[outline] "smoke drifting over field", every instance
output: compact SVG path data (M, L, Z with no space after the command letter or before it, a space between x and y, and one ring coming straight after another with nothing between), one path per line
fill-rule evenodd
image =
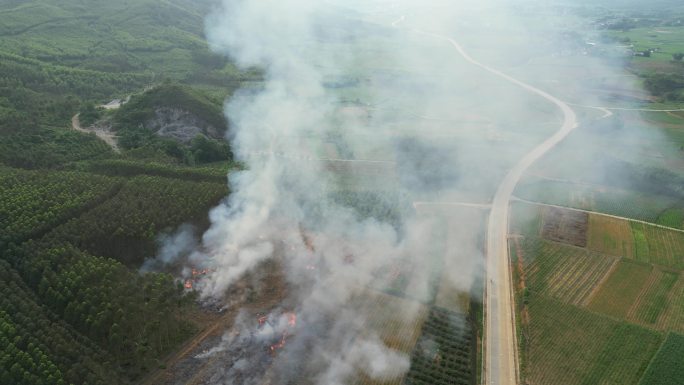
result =
M229 136L235 156L246 168L229 176L232 193L226 202L210 212L212 224L193 258L215 269L202 283L202 296L221 298L230 286L267 259L282 262L289 285L288 294L279 311L296 313L298 320L268 371L253 369L250 377L230 375L255 363L238 362L226 363L226 373L214 377L215 383L258 384L266 375L274 384L309 383L327 385L348 383L359 375L376 379L393 379L409 370L409 355L388 348L378 334L367 326L374 309L362 305L364 296L371 290L386 290L396 279L393 269L403 270L406 281L401 294L419 301L393 316L411 318L419 309L418 302L431 303L440 285L467 292L482 271L482 240L477 215L455 211L444 218L444 208L436 208L438 215L426 215L418 201L488 203L507 169L534 145L558 129L558 113L551 105L466 63L444 39L422 33L418 29L462 40L477 58L516 76L554 84L570 75L554 72L547 67L526 70L527 60L556 47L530 29L502 3L417 1L226 0L207 20L207 37L213 49L231 57L243 68L258 67L266 71L264 88L241 90L225 107L231 126ZM211 355L248 345L245 335L258 335L264 331L254 320L240 318L235 328L243 337L229 337ZM359 215L358 203L338 198L350 191L362 197L374 196L374 207L387 206L392 215ZM445 254L436 276L429 256L437 252ZM434 251L438 231L446 232L445 250ZM574 100L587 104L599 104L584 97L581 90L572 90ZM363 160L342 163L341 158Z

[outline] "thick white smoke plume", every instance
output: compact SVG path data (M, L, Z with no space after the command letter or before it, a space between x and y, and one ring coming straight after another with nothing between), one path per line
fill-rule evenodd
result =
M213 50L229 56L243 68L256 67L264 70L264 85L240 90L225 106L230 124L229 139L236 157L246 168L230 175L231 196L211 213L212 227L204 234L202 246L192 257L213 269L200 286L204 297L221 298L228 288L267 259L279 262L284 270L289 287L282 308L299 316L296 332L266 375L257 371L253 376L269 376L274 383L349 384L357 375L373 379L396 379L409 369L408 353L389 349L375 330L366 327L374 316L374 306L366 304L371 292L389 292L399 279L401 295L414 301L401 307L392 317L409 319L433 302L448 302L453 292L468 292L482 270L482 227L486 207L507 170L524 154L559 128L559 113L553 105L468 63L441 35L458 39L479 60L547 87L565 76L542 68L526 74L526 59L547 50L562 54L545 33L559 28L551 15L532 31L507 6L514 2L440 1L226 0L207 20L206 36ZM248 341L255 332L247 320L240 341ZM576 89L574 100L592 104ZM217 383L232 383L236 379L219 375ZM244 362L230 364L231 370L242 372ZM467 204L459 207L434 202ZM514 9L524 16L524 6Z

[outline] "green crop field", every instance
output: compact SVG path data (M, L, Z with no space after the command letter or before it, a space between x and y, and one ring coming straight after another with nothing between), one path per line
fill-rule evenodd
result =
M631 225L634 237L635 247L635 259L641 261L679 269L684 269L684 232L664 229L639 223L632 223Z
M675 208L666 210L658 216L656 223L664 226L681 229L684 228L684 209L678 208Z
M664 62L669 62L673 60L672 54L682 52L684 52L684 27L673 27L664 26L660 27L653 27L635 28L628 31L612 32L611 35L622 39L628 38L634 46L635 51L643 51L647 49L658 49L648 58L636 58L634 59L645 63L653 61Z
M636 384L659 345L661 337L656 333L640 327L621 323L604 316L542 296L533 295L530 301L529 311L531 320L526 333L527 367L524 375L529 384L540 385L608 384L621 385Z
M525 258L531 261L526 265L527 287L532 291L570 303L578 305L584 304L595 288L611 270L616 261L614 258L590 252L579 248L541 240L525 240L524 247Z
M627 260L622 260L604 283L588 305L588 309L605 314L620 318L625 317L629 309L636 299L652 270L652 266L645 264L637 263Z
M659 322L660 318L670 306L671 294L680 274L673 272L654 269L642 291L626 317L631 321L651 326L661 325L665 322Z
M670 333L658 351L652 362L649 365L643 377L638 385L681 385L684 378L684 336L674 333Z
M475 339L473 331L464 314L448 311L444 309L435 307L431 308L420 338L413 352L411 359L411 366L404 383L408 385L444 385L448 384L461 385L472 385L475 381L474 353Z

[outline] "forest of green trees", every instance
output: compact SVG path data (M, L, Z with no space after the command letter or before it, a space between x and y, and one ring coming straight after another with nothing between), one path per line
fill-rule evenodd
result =
M10 1L0 2L0 384L132 384L161 365L165 357L198 330L187 314L199 311L194 296L169 274L138 272L143 260L156 255L159 236L189 222L200 228L208 226L208 212L228 194L226 175L234 166L228 143L201 135L186 144L137 130L160 104L186 109L202 117L224 132L227 128L222 111L223 99L245 82L260 82L258 71L239 72L228 60L210 52L203 37L203 17L210 0L137 0L125 2L66 0ZM81 113L81 124L87 126L101 119L109 119L118 131L120 154L96 136L70 129L73 115ZM95 106L131 95L131 104L117 112L105 112Z

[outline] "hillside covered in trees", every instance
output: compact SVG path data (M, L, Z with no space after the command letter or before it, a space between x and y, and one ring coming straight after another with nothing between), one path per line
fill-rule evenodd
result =
M203 19L212 1L167 0L93 1L73 0L0 1L0 341L0 384L133 384L162 363L163 358L198 331L188 314L198 312L194 294L187 292L173 276L163 273L140 273L140 265L158 252L159 238L188 222L200 229L208 225L207 213L228 194L226 175L234 166L230 149L223 138L227 127L222 111L223 99L240 86L261 80L258 71L240 72L226 59L210 53L203 36ZM145 125L163 108L188 112L213 132L201 132L185 141L159 135ZM81 125L110 124L122 150L114 149L95 135L72 129L72 117L81 112ZM120 110L105 111L98 105L131 96Z

